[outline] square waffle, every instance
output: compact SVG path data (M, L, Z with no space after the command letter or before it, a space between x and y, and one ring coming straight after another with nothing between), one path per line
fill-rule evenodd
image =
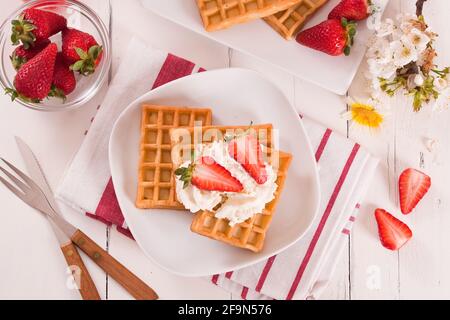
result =
M328 0L301 0L299 3L295 4L286 10L280 11L263 19L282 36L286 39L289 40L296 36L296 35L304 25L322 6L328 2Z
M250 250L254 252L260 252L263 247L266 235L273 217L283 189L289 167L292 160L292 155L279 151L273 151L279 154L279 162L276 181L278 188L275 194L275 198L272 202L268 203L262 213L256 215L244 222L230 227L228 219L220 219L216 218L214 213L207 211L201 211L195 215L191 227L192 232L226 243L233 246Z
M272 163L278 169L276 182L278 186L274 200L268 204L263 212L244 222L231 227L227 219L218 219L213 212L203 211L196 213L191 228L192 232L238 247L257 252L262 250L266 234L271 222L284 185L288 169L292 160L292 156L288 153L277 151L272 152L272 147L274 147L273 136L273 127L270 125L254 125L251 128L258 138L259 143L267 147L267 153L268 161ZM172 149L175 168L178 168L184 161L184 156L190 156L195 147L192 141L198 141L198 135L202 135L202 143L209 143L222 138L228 133L233 133L238 134L247 130L248 126L220 127L214 126L201 128L197 133L194 128L171 129ZM186 144L186 138L189 139ZM273 161L277 161L276 165Z
M288 8L301 0L197 0L197 2L202 20L207 31L214 31L228 28L236 24L268 16L277 12Z
M170 130L174 128L193 126L196 122L200 122L204 125L210 125L212 121L212 113L210 109L151 105L142 105L140 156L138 178L138 189L136 203L136 207L144 209L177 209L184 210L184 206L176 200L175 181L173 174L173 165L171 157L171 147Z

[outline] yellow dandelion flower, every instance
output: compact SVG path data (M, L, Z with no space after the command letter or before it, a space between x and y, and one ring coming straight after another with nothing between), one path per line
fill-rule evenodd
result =
M371 130L379 130L382 126L385 120L385 115L373 100L364 103L357 101L352 100L354 99L349 99L348 104L349 110L342 115L344 119L352 122L352 125L357 125L361 127L367 128Z

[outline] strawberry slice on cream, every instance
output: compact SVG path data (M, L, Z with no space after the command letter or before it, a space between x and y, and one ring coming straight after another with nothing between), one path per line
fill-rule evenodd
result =
M207 144L200 144L196 146L193 160L184 162L175 172L177 198L185 207L193 213L203 210L213 212L217 218L228 219L231 226L241 223L262 212L267 204L275 198L275 193L278 187L276 183L277 175L274 168L262 158L262 148L256 140L257 148L252 140L240 136L238 140L244 138L252 148L246 150L253 150L251 155L246 155L240 152L244 149L236 148L236 139L217 141ZM246 166L245 159L257 162L251 164L253 169L249 170L249 162ZM240 151L237 157L236 149ZM202 165L206 162L210 165ZM201 164L200 169L197 164Z

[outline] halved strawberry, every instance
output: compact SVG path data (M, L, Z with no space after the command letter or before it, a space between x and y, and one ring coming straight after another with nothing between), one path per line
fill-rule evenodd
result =
M263 159L261 147L256 137L250 133L246 135L237 137L231 140L228 147L230 156L234 158L249 174L258 184L263 184L267 182L268 176Z
M399 188L400 202L401 210L403 214L410 214L419 202L425 195L431 187L431 178L422 172L414 169L409 168L404 171L400 176L399 181Z
M404 223L396 218L386 211L382 209L376 209L375 214L376 219L378 226L378 230L380 239L383 246L388 249L394 251L398 250L408 242L413 236L412 232L408 226Z
M203 157L198 161L190 165L188 168L181 167L175 171L175 175L180 177L178 178L184 182L185 189L190 183L198 188L202 190L209 191L232 192L239 192L243 191L243 186L240 181L233 177L229 171L219 164L211 157Z

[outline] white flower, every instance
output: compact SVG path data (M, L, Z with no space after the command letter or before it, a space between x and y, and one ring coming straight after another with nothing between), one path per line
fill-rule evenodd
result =
M442 78L439 77L434 80L433 84L436 90L439 91L439 92L444 90L447 89L448 85L448 81L446 79Z
M381 37L380 38L388 36L393 34L394 30L396 30L396 26L394 25L394 21L391 19L387 19L382 23L380 25L376 30L376 33L377 37Z
M423 79L422 75L418 74L414 77L414 82L416 86L422 86L424 83L424 77Z
M409 43L405 43L401 41L394 41L392 42L391 42L390 46L393 52L394 58L394 64L398 67L402 67L413 61L417 61L418 57L418 53L416 49L413 45Z
M413 29L412 29L410 33L406 34L402 37L402 42L405 43L409 42L411 44L420 52L424 51L431 40L426 34L415 28Z
M375 59L369 59L367 60L369 67L369 71L372 76L376 78L381 77L387 79L391 78L396 72L397 68L392 62L388 63L382 63L378 61Z
M450 88L447 88L447 89L441 92L439 96L436 100L433 106L433 111L437 111L439 112L444 111L448 109L450 105Z
M398 20L400 30L404 33L409 33L413 27L412 23L410 22L413 20L417 20L417 18L416 16L409 13L405 14L401 14L397 15L397 22Z
M374 43L369 44L369 48L367 52L367 58L377 60L377 62L383 63L387 63L391 61L392 61L392 51L389 45L389 41L387 39L383 38L377 38L372 42Z

